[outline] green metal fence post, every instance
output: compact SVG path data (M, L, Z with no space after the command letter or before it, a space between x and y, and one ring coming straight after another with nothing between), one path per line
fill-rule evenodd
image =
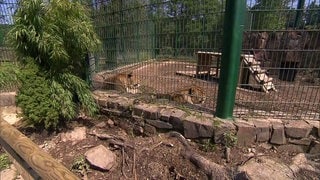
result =
M233 111L235 100L235 96L238 78L240 62L240 53L242 45L242 36L244 25L244 15L246 3L246 0L227 0L226 3L225 14L224 27L223 48L222 52L221 73L219 83L218 97L216 111L216 116L223 119L232 119Z

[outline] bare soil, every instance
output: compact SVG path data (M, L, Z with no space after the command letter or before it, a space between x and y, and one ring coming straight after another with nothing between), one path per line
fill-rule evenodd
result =
M128 119L124 119L116 117L101 116L91 120L79 119L68 124L58 133L54 133L50 134L46 131L36 132L31 129L19 129L28 136L42 148L63 164L70 169L79 157L83 156L88 149L101 144L112 150L117 155L117 165L110 171L104 172L91 168L85 173L88 179L102 180L109 179L167 179L175 180L192 179L208 179L202 170L197 167L182 155L186 149L176 138L168 138L168 132L158 133L150 136L146 136L142 134L136 133L134 124ZM261 155L279 159L283 163L290 165L292 157L296 154L290 154L286 152L278 152L275 148L267 149L259 145L254 145L249 148L231 147L230 160L228 163L225 158L225 147L221 145L210 143L206 140L194 140L188 142L195 151L210 161L223 166L227 169L229 177L234 177L237 167L243 164L254 155L260 154ZM76 142L62 142L60 138L63 132L71 131L72 128L86 126L88 134L86 139ZM135 148L125 147L122 152L122 146L116 146L105 140L101 140L94 136L89 135L91 131L109 134L123 139L125 144ZM313 172L303 171L297 175L298 179L318 179L320 175ZM116 125L108 125L102 128L96 125L102 122L106 122L111 119ZM80 177L85 179L81 172L73 170Z
M246 110L260 110L268 112L274 112L279 111L278 115L282 112L291 113L295 116L300 116L305 114L320 113L320 86L307 80L308 75L303 72L299 72L294 82L280 81L276 73L268 76L273 77L273 82L277 90L269 93L253 90L238 88L236 94L236 108ZM134 75L140 79L142 85L148 87L152 91L159 93L170 93L180 88L194 85L202 87L208 97L206 101L202 106L210 110L214 110L216 106L218 90L218 80L217 76L206 76L195 78L176 74L177 71L196 71L196 63L179 61L165 60L159 61L146 64L132 70Z

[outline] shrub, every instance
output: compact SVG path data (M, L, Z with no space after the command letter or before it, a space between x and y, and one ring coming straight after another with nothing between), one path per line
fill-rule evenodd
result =
M55 129L60 122L75 118L80 110L83 110L92 116L97 111L97 107L92 96L88 84L81 78L85 78L86 70L85 54L97 50L99 46L100 42L96 35L87 10L80 3L80 1L58 0L47 1L45 0L21 0L14 19L14 24L8 35L8 41L15 50L22 65L21 75L18 78L21 84L17 97L17 105L21 107L24 119L31 125L38 126L48 129Z

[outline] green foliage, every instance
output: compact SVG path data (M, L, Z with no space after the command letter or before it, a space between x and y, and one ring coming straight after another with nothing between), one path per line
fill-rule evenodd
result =
M70 72L74 74L82 75L85 62L85 54L98 48L100 43L96 35L87 10L78 1L60 0L53 0L48 3L42 0L23 0L19 2L19 7L16 13L14 26L8 33L10 43L16 50L20 60L24 57L31 57L36 60L35 63L44 70L55 73L64 72Z
M234 147L237 143L237 138L235 134L231 132L227 132L223 134L223 142L226 147Z
M4 44L6 35L10 29L10 25L4 24L0 24L0 46L3 46Z
M0 65L0 91L11 91L15 90L20 86L20 82L18 77L20 73L19 66L13 63L3 63L1 64Z
M11 163L7 154L3 153L4 154L0 154L0 171L4 170L5 169L9 168L9 167Z
M41 127L48 129L56 129L60 122L73 119L82 110L92 116L97 110L97 106L91 94L88 84L80 78L85 78L86 67L85 56L88 52L92 52L98 49L100 42L96 35L87 10L80 2L83 1L55 0L50 1L42 0L21 0L14 19L15 22L8 34L8 41L15 49L18 55L18 59L23 65L21 73L18 77L21 84L17 97L17 105L21 107L24 119L32 126Z
M89 165L86 161L85 157L83 155L79 155L81 156L78 156L74 159L72 164L71 166L71 170L75 172L83 173L89 170Z
M216 146L212 140L210 139L206 140L203 140L205 141L201 144L200 149L206 152L212 152L216 150Z
M70 120L75 118L80 110L83 110L90 115L92 115L97 112L97 108L88 86L85 81L74 75L66 73L63 73L53 77L49 77L38 70L36 65L29 64L22 72L23 75L20 78L22 82L22 85L18 93L17 100L17 105L22 108L23 117L27 122L30 125L37 127L41 127L43 126L47 129L56 129L61 121Z
M272 0L274 1L266 0L256 0L256 5L252 7L252 10L254 10L253 15L252 29L263 30L267 29L270 30L280 30L285 28L286 21L287 19L286 14L281 14L281 12L285 12L283 10L287 9L287 6L288 0Z

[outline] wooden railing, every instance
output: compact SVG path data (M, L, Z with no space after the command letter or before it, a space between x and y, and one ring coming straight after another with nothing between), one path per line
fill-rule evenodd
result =
M19 131L4 120L2 118L0 114L0 144L10 156L14 158L24 170L29 174L29 178L25 178L30 180L30 176L33 179L58 180L75 180L79 179L78 177L61 164L55 159L46 153L41 149L27 137Z

